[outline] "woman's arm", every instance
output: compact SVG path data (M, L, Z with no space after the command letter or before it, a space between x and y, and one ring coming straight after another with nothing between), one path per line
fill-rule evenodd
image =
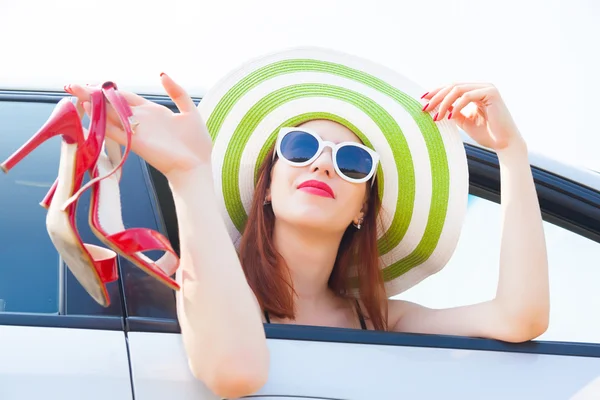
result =
M443 116L449 105L454 104L453 116L469 102L476 102L479 111L469 116L458 115L457 121L461 127L477 141L497 151L500 166L501 182L502 235L501 242L499 280L495 298L488 302L442 310L435 310L405 302L392 302L390 310L394 310L391 321L395 321L394 330L484 337L519 343L540 336L547 329L549 318L549 286L547 254L541 214L528 157L527 146L518 131L495 88L487 85L473 86L460 90L439 91L440 116Z
M266 382L269 365L269 356L258 303L247 282L236 253L217 207L210 164L212 148L211 138L196 106L184 89L166 74L161 74L160 79L164 88L179 109L178 113L133 93L119 90L138 123L131 141L131 150L167 177L174 197L179 227L181 256L177 279L181 287L177 297L177 309L184 344L193 374L219 396L229 398L241 397L256 391ZM106 135L121 145L128 143L120 118L108 104ZM90 96L91 90L88 86L69 85L69 91L81 101L87 113L91 114Z
M542 218L525 144L521 142L498 152L501 180L502 238L501 238L499 279L496 296L496 301L500 312L519 329L514 333L518 338L531 339L541 334L547 329L550 309L548 268L547 253Z
M218 210L210 166L202 166L188 172L178 172L168 176L173 194L179 226L181 262L177 275L181 288L177 295L178 316L184 343L194 375L207 384L212 391L223 397L236 398L253 393L262 387L266 380L269 367L269 355L259 305L246 280L235 250Z
M524 145L517 145L499 153L501 176L501 192L502 230L499 279L495 298L488 302L448 309L435 310L407 302L393 302L390 307L390 311L395 310L396 320L394 330L492 338L512 342L520 342L532 339L540 335L547 329L549 316L549 290L547 261L544 234L540 212L526 149ZM466 290L462 287L456 290Z

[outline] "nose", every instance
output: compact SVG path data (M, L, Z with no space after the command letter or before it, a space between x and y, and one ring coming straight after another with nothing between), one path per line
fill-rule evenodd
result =
M326 147L319 156L311 165L311 172L317 172L322 173L329 177L333 176L334 168L331 148Z

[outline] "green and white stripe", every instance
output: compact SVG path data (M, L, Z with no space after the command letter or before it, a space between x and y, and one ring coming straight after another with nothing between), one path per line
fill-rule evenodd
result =
M379 228L379 247L386 286L389 296L400 293L443 267L454 251L459 235L467 204L468 186L467 165L461 138L455 126L447 121L434 123L429 113L423 113L421 103L417 100L424 91L404 77L376 64L348 55L321 49L305 48L276 53L253 61L226 76L203 99L199 106L214 142L213 161L216 188L231 237L236 243L245 224L254 189L257 168L269 147L273 145L279 127L295 125L314 118L328 118L344 124L381 155L381 165L378 173L383 203L383 224Z

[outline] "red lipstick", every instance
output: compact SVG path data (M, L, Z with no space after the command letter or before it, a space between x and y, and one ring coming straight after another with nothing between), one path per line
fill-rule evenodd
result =
M323 182L316 180L309 180L299 184L298 188L313 194L325 197L335 198L334 192L330 186Z

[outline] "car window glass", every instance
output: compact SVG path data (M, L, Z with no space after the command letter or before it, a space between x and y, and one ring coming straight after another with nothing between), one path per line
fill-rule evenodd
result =
M8 173L0 175L0 264L0 298L3 304L3 311L52 313L58 311L58 287L59 257L50 240L45 227L46 210L37 204L42 200L56 178L60 147L59 140L52 140L45 143ZM2 162L24 143L39 127L51 112L54 104L36 103L0 102L0 158Z
M600 318L597 313L600 308L600 292L597 287L600 280L600 266L597 261L600 256L600 244L549 222L543 222L548 253L551 305L550 323L548 331L535 340L600 343ZM395 298L404 299L435 308L446 308L476 303L492 299L495 294L498 281L501 229L501 208L500 204L470 195L469 210L457 248L452 258L445 268Z
M6 174L0 172L0 312L39 313L98 314L121 315L120 297L117 282L109 284L109 291L114 304L107 309L96 304L84 290L67 268L61 268L61 260L48 235L46 228L46 210L39 205L57 177L61 144L61 138L55 137L41 145ZM54 102L12 101L0 101L0 163L6 159L24 143L44 124L55 106ZM77 225L84 243L101 244L93 235L87 223L87 213L89 209L89 192L85 192L78 204ZM59 299L59 293L63 293L68 301L63 303Z

